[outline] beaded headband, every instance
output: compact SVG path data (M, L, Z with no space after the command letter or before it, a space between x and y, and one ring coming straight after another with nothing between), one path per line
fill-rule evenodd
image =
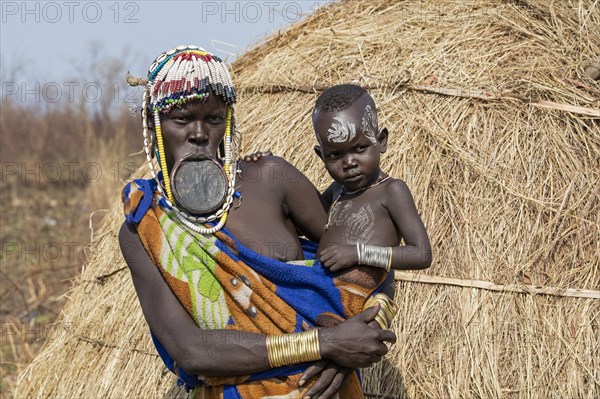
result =
M236 93L227 67L221 59L196 46L179 46L162 54L157 58L148 71L148 79L151 105L153 110L163 113L168 113L174 106L198 99L203 99L207 97L211 89L217 95L221 96L229 107L236 102Z
M144 147L152 176L158 183L158 189L176 215L184 224L198 233L211 234L223 227L226 221L228 212L233 200L237 164L231 165L232 139L235 132L234 105L236 101L236 93L227 67L220 58L207 52L198 46L179 46L160 55L149 68L147 85L143 97L142 111L144 142ZM212 92L222 98L227 106L227 115L224 142L224 160L223 164L228 183L227 195L222 207L215 214L205 217L195 217L187 214L176 207L171 188L171 184L164 151L160 114L166 114L176 107L195 100L205 100ZM154 128L156 136L156 147L152 149L152 145L148 132L148 109L154 112ZM151 153L155 151L164 181L164 189L154 169ZM194 224L211 222L217 219L220 221L213 227L207 228Z

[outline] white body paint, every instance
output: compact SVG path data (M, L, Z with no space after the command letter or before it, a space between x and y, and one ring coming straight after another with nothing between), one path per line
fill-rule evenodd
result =
M327 137L328 141L334 143L340 143L347 142L353 140L356 134L356 128L354 124L350 122L342 120L340 117L333 117L334 121L328 130Z
M378 125L377 118L375 111L374 111L369 104L365 108L364 114L362 120L362 128L363 132L373 145L377 144L376 134Z
M329 226L343 226L343 235L345 244L352 245L358 242L364 243L368 243L374 233L373 229L375 222L375 217L369 203L364 204L356 213L351 212L353 205L351 199L343 204L337 203L331 211Z

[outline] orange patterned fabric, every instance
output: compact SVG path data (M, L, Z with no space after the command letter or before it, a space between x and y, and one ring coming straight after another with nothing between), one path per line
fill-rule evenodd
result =
M303 322L315 327L334 326L344 319L360 312L366 299L379 285L378 276L358 268L337 276L331 275L315 260L290 263L282 263L253 253L222 231L209 237L187 231L164 205L160 203L160 196L154 194L147 211L140 217L139 206L151 185L147 180L130 183L124 192L125 210L130 214L137 212L140 219L137 223L137 232L147 252L160 271L168 285L189 314L202 329L223 329L266 334L301 332ZM194 392L194 398L236 399L275 398L299 398L314 381L310 381L299 391L297 383L307 364L279 368L246 376L197 378L188 375L183 379L184 370L173 370L187 383L197 380ZM339 393L339 398L358 399L363 397L357 373L353 373ZM154 341L167 366L173 362L161 352L160 342Z

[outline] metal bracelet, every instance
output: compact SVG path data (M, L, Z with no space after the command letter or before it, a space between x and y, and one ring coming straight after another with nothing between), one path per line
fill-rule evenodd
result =
M358 264L380 268L389 271L391 267L392 253L392 247L384 247L369 245L357 242L356 244L358 259Z
M267 352L269 363L272 368L288 365L313 361L321 360L320 345L318 337L318 328L305 332L277 335L271 335L267 336L266 343Z

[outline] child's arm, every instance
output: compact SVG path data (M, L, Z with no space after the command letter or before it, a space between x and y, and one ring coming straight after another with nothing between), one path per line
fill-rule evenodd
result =
M408 186L401 180L396 179L387 186L385 203L392 220L399 230L401 236L403 237L405 245L392 247L392 252L391 269L424 269L430 267L432 260L432 253L428 235L424 225L418 213Z
M324 208L327 213L329 212L329 208L330 208L334 200L334 196L336 191L336 186L339 186L339 184L335 182L334 182L329 186L321 194L320 198Z
M409 189L407 185L401 180L396 179L389 184L386 188L385 199L386 197L385 205L389 213L392 220L398 229L400 234L404 240L404 245L399 245L391 247L391 256L390 269L427 269L431 264L432 254L428 236ZM381 251L388 248L382 247L372 247L371 250Z
M432 258L430 243L426 230L416 208L410 191L404 182L396 179L389 183L386 188L384 205L387 209L393 222L396 226L406 245L389 247L381 247L360 244L356 245L331 245L321 251L320 259L323 265L333 272L358 265L395 269L423 269L430 266Z

